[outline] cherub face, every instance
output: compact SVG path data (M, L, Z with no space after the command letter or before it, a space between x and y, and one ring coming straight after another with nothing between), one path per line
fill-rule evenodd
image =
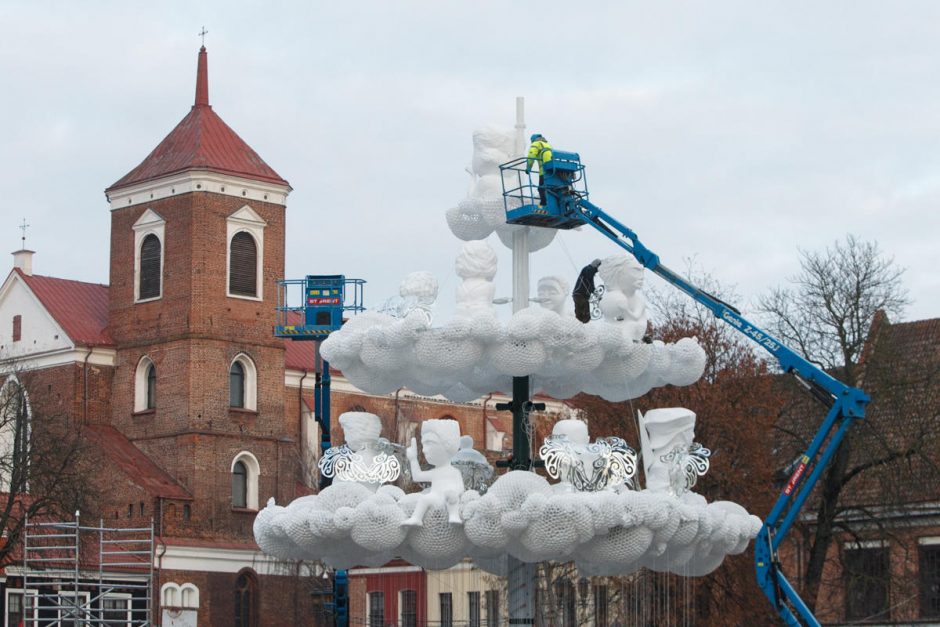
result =
M563 307L567 297L562 291L557 283L553 281L540 281L538 285L537 295L542 307L550 310L557 311Z
M438 433L432 431L422 433L422 450L427 461L434 466L440 466L448 464L453 456L454 452L450 451L449 448Z

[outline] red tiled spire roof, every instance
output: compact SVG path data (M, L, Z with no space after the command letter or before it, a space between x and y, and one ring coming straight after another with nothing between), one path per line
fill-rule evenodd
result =
M17 267L14 271L19 275L69 337L76 345L87 346L112 346L113 342L108 333L109 309L108 286L71 280L35 275L27 275Z
M207 54L204 46L200 49L198 58L195 102L191 110L154 150L135 168L108 188L106 192L119 188L190 170L204 170L288 186L287 181L282 178L215 113L209 104L208 86Z

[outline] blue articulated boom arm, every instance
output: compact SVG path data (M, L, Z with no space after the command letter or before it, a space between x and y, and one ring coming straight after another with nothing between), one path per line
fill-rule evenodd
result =
M793 374L807 390L828 407L827 415L760 530L755 545L755 560L758 583L787 625L801 626L800 618L808 625L818 626L819 623L782 573L777 555L780 544L790 529L806 500L853 421L864 418L869 397L860 389L848 386L832 377L790 349L770 334L743 318L737 309L693 285L660 263L659 257L641 243L634 232L583 197L576 201L575 216L633 255L641 264L709 309L716 316L772 354L785 372Z

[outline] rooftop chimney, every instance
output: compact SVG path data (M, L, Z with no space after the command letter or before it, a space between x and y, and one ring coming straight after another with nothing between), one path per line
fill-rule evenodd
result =
M32 276L32 258L35 251L25 249L21 249L12 253L14 257L14 268L20 269L22 273L28 276Z

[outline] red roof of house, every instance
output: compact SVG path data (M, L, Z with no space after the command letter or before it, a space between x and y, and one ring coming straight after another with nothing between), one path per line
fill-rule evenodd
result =
M202 47L199 52L195 103L191 110L154 150L136 167L106 190L108 191L190 170L204 170L272 183L288 185L287 181L282 178L215 113L209 104L206 48Z
M167 498L192 500L188 491L157 465L119 431L110 425L88 425L86 429L90 439L98 445L101 451L105 454L135 483L152 495Z
M109 314L108 286L71 280L35 275L27 275L18 268L15 270L73 342L78 345L91 346L109 346L113 344L107 330Z

